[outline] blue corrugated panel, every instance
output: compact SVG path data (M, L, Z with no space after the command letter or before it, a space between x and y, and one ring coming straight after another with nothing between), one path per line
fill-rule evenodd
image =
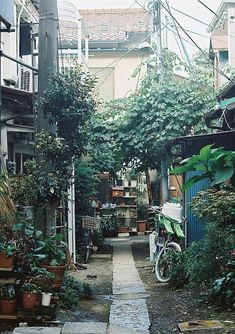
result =
M188 190L186 191L185 198L186 213L187 221L187 244L191 244L193 241L197 241L203 239L204 235L204 225L205 223L200 222L200 221L197 216L193 213L190 206L192 199L196 196L199 191L203 190L208 189L209 184L209 180L203 180L199 182L198 182ZM186 181L193 176L197 175L200 173L198 172L187 172L185 175L185 179Z

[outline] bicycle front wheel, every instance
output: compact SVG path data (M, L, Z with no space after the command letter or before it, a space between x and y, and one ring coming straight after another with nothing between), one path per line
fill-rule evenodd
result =
M173 242L172 242L167 245L167 246L162 248L157 257L155 267L155 273L157 280L161 283L167 283L170 281L171 277L172 262L172 258L171 256L172 252L181 252L181 248L180 247L177 243Z

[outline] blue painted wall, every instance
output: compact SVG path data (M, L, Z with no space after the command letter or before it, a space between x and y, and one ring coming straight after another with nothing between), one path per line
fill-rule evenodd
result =
M203 180L199 182L198 182L192 187L188 190L186 192L184 196L185 216L187 219L187 245L190 245L193 241L197 241L203 239L204 237L204 226L205 224L201 222L200 221L197 216L193 213L191 209L190 204L192 200L197 194L199 191L203 190L208 189L209 185L209 180ZM193 176L197 175L200 173L198 172L189 172L185 173L185 181L186 181Z

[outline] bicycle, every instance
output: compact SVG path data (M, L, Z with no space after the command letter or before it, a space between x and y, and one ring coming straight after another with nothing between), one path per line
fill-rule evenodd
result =
M171 280L172 262L172 257L174 252L180 252L182 251L181 247L178 242L180 238L184 238L184 234L181 226L182 222L167 215L159 211L158 213L157 230L156 241L157 255L155 265L155 273L157 280L161 283L167 283Z
M90 260L93 250L92 234L92 230L90 229L84 229L83 238L83 260L86 265Z

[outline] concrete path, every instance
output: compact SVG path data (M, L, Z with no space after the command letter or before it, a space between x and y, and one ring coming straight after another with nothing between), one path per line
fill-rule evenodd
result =
M112 239L113 248L113 302L111 306L109 324L114 325L123 326L123 328L139 331L147 334L150 324L146 301L147 296L146 292L135 265L131 250L131 243L129 238L124 238L122 239Z

